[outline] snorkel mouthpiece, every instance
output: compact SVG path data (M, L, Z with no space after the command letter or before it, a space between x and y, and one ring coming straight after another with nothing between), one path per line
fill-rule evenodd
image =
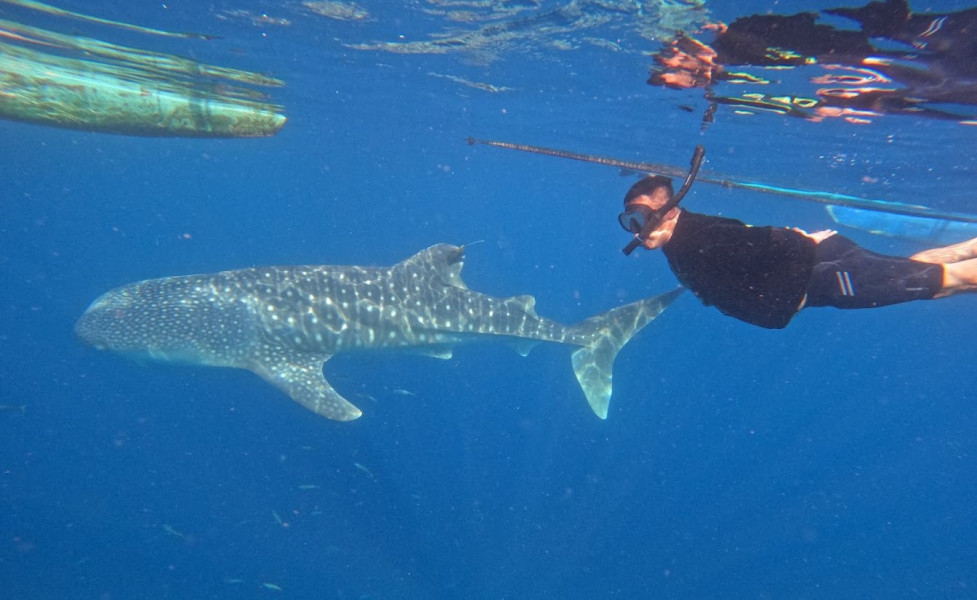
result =
M634 234L634 238L621 250L626 256L630 255L636 248L643 244L650 234L658 228L665 215L679 204L685 196L693 183L703 162L705 151L701 145L697 145L690 162L690 169L680 190L676 193L662 206L649 214L640 232Z
M633 238L622 250L622 251L627 257L645 241L640 237L640 234L635 234Z

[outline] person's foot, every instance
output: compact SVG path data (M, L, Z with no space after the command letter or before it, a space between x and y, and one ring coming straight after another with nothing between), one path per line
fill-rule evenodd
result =
M943 285L942 289L935 297L937 298L951 295L962 292L977 292L977 259L970 259L943 265L944 272Z
M970 259L977 258L977 237L960 243L944 247L923 251L912 256L910 258L921 262L947 264L955 263Z

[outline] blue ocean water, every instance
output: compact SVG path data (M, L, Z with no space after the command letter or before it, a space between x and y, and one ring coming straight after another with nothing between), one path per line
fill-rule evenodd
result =
M337 423L315 416L248 372L136 363L83 346L71 326L94 298L113 287L141 279L271 264L392 264L435 242L469 243L464 277L470 288L499 296L533 294L540 314L567 324L676 285L661 254L619 252L628 240L615 221L621 197L633 181L612 168L465 144L469 135L684 166L695 143L706 145L710 171L784 185L974 212L975 130L953 123L887 115L866 126L718 110L716 123L701 130L702 96L646 86L653 42L634 31L638 3L498 2L513 13L478 50L407 54L353 45L426 40L449 27L475 29L451 2L358 2L370 18L315 14L299 3L98 3L98 15L164 29L219 34L215 41L159 39L0 5L0 17L273 75L287 84L269 92L290 118L279 135L261 140L140 139L0 121L0 405L0 588L8 598L711 598L970 598L977 594L977 463L974 298L965 296L867 311L808 310L782 331L761 330L727 318L686 294L624 349L615 364L614 395L608 420L595 418L574 380L567 347L541 344L525 359L503 345L462 346L449 361L398 353L335 357L325 367L330 382L365 411L357 422ZM821 206L698 184L685 202L691 209L812 230L834 226ZM687 17L698 22L782 9L775 1L713 5ZM847 229L844 233L877 251L907 254L920 246ZM583 31L573 12L615 18ZM95 13L77 1L64 7ZM461 4L475 14L485 3Z

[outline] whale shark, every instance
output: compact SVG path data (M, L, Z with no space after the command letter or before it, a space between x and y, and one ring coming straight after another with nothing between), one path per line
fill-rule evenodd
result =
M270 266L140 281L111 290L94 301L74 326L76 334L90 345L132 357L168 362L239 368L252 371L314 413L340 422L356 419L363 413L332 387L323 374L324 363L339 353L386 349L406 349L448 359L454 346L483 339L509 340L525 356L536 342L546 341L578 346L571 359L574 373L594 413L605 419L612 391L612 363L622 347L675 299L682 288L624 305L569 326L536 315L533 296L494 297L468 289L461 277L465 247L438 243L390 267L313 265L309 266Z

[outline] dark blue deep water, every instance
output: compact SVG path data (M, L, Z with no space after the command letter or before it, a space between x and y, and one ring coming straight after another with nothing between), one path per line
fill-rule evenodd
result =
M214 41L164 39L0 5L0 17L280 77L287 86L268 91L290 120L275 138L218 140L139 138L0 122L0 562L0 596L44 599L401 598L977 598L977 299L965 296L867 311L808 310L782 331L767 331L735 321L685 295L626 347L615 364L614 396L606 422L593 416L573 376L567 347L543 344L524 358L502 344L463 346L447 361L406 353L339 356L324 368L332 384L365 411L357 422L339 423L316 417L249 372L133 362L86 346L73 336L72 325L94 298L115 286L142 279L271 264L392 264L435 242L470 243L464 277L470 288L499 296L533 294L541 315L570 324L622 303L669 290L677 283L660 253L620 254L628 238L615 223L620 199L633 181L613 168L464 144L470 135L684 166L695 143L706 145L710 171L790 186L974 212L977 152L974 127L891 115L864 125L718 110L716 122L701 132L702 95L649 87L645 81L655 43L634 30L636 1L616 11L585 2L496 3L513 11L512 39L499 35L478 52L454 47L442 54L403 54L349 44L422 40L445 29L481 26L442 15L448 8L489 15L482 3L362 1L371 19L313 14L296 2L118 2L64 6L141 25L221 35ZM687 207L759 223L818 229L834 225L819 205L699 184L686 200ZM697 22L794 7L754 0L708 6ZM576 30L567 12L533 22L527 15L562 5L614 18L594 30ZM844 233L878 252L910 253L921 245L846 229ZM954 8L934 1L916 10Z

